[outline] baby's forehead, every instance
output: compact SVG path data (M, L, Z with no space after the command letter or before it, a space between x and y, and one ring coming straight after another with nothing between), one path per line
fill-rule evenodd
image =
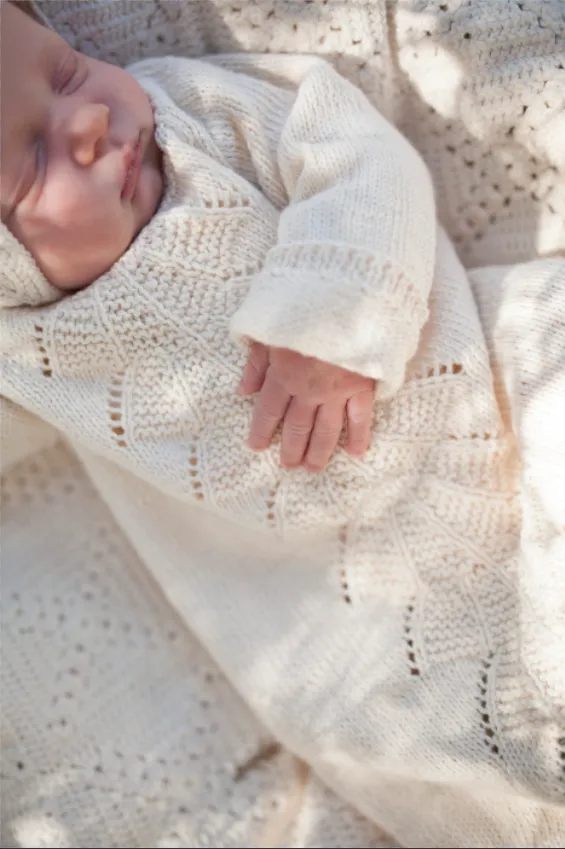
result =
M0 4L0 50L1 73L0 84L3 90L11 83L16 83L19 79L28 77L48 64L52 56L66 47L66 43L56 32L45 26L13 5L2 0Z

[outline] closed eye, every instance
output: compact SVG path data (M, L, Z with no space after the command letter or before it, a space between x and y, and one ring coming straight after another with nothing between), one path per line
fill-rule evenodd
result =
M43 185L45 172L47 164L47 154L45 142L42 137L35 138L31 145L31 155L29 159L28 176L27 174L17 204L28 198L35 204L38 199Z
M86 78L87 72L87 64L83 57L78 54L73 50L69 50L66 54L64 60L58 68L55 77L53 85L53 89L56 94L68 95L74 93L83 83Z

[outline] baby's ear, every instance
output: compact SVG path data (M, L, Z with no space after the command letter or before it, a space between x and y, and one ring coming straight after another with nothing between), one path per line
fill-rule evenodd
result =
M10 232L4 223L0 223L0 308L32 306L38 306L51 303L62 297L63 293L50 284L38 267L33 258L23 246Z

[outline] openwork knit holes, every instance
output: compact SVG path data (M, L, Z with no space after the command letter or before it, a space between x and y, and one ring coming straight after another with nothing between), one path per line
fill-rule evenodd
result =
M124 425L123 399L124 389L123 382L124 376L123 373L111 377L108 400L108 408L109 422L113 440L117 447L122 448L129 447L126 438L126 431ZM188 462L189 466L188 477L193 496L198 501L204 500L203 486L200 473L197 447L194 443L189 446L189 455Z
M276 497L279 485L278 482L270 491L266 503L266 519L268 527L275 529L277 525L276 506Z
M559 764L560 764L561 780L565 782L565 736L561 736L557 741Z
M415 602L413 601L407 605L404 618L404 631L408 661L411 675L419 677L421 673L416 656L414 641L413 621L415 608Z
M487 432L482 434L473 432L469 437L473 440L480 440L487 441L491 439L491 434ZM448 436L449 439L455 440L459 438L456 435L450 434Z
M43 335L43 327L39 325L34 325L35 335L35 339L40 355L41 355L42 371L43 376L48 377L52 377L52 369L45 342Z
M465 372L462 364L457 362L448 364L439 364L431 366L424 370L413 372L408 379L410 381L416 381L435 380L439 378L445 378L449 379L452 376L464 376ZM470 436L464 437L474 440L480 440L487 441L492 438L492 434L487 432L483 433L473 432ZM462 438L454 434L448 434L447 437L452 440L457 440Z
M452 375L458 375L463 373L463 366L459 363L450 363L449 365L443 364L438 364L421 371L415 371L411 376L410 380L421 380L432 379Z
M237 187L233 187L233 194L226 193L222 196L217 197L213 200L209 199L205 201L205 207L209 209L225 208L230 209L244 207L248 207L250 203L248 199L240 197Z
M190 484L194 498L199 501L204 501L204 494L202 488L202 483L200 476L198 453L196 444L191 444L189 458L189 478Z
M485 745L489 748L491 753L501 757L498 744L496 738L496 733L491 721L487 698L487 694L489 683L489 679L493 656L492 652L489 652L488 656L482 663L482 667L479 680L479 695L478 699L479 705L479 716L483 731Z
M115 443L119 448L123 448L127 447L127 443L125 439L125 430L123 426L123 412L122 407L123 385L123 374L111 377L108 403L110 424L112 436Z
M348 604L352 604L352 602L345 564L341 567L339 576L343 599ZM339 535L339 539L340 555L339 560L342 564L346 562L345 554L347 545L347 528L341 528Z

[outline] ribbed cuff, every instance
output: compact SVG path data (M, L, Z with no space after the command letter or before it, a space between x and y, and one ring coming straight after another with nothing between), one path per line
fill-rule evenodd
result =
M253 278L249 294L231 321L232 334L238 341L253 340L271 346L287 348L378 380L380 397L390 397L402 384L407 363L416 352L421 330L428 316L427 306L419 294L411 271L381 256L346 246L331 244L303 244L272 249L263 269Z

